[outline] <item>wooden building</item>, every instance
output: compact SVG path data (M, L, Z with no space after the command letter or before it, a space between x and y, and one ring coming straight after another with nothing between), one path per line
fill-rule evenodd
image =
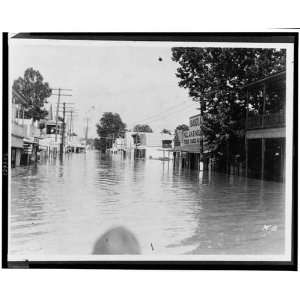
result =
M12 101L11 136L11 167L16 167L21 165L25 165L37 161L39 144L40 131L38 127L38 122L35 122L31 119L26 119L24 116L24 108L26 101L25 97L14 89L12 89Z
M21 163L21 159L24 149L24 145L23 141L26 134L26 129L23 123L24 117L24 111L22 108L25 101L24 97L14 89L12 91L12 105L11 128L11 167L18 167ZM19 120L23 120L20 123Z
M245 148L246 170L246 176L268 180L283 181L285 172L285 141L286 137L285 124L286 83L286 72L283 71L245 86L247 97L247 104L245 128Z

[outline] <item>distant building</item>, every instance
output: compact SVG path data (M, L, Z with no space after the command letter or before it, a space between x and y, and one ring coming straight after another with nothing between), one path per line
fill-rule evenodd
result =
M39 147L40 155L43 156L47 157L51 155L56 156L59 150L59 146L61 142L61 133L62 123L63 122L59 121L57 123L48 116L54 115L50 112L48 115L47 119L43 120L44 124L44 128L40 131L39 143ZM51 105L50 108L51 110Z
M146 133L134 132L130 134L132 135L134 142L134 150L133 148L134 157L138 158L155 159L161 159L161 160L170 158L170 152L172 151L173 145L174 136L169 134L157 133L151 132L153 133Z
M166 159L170 156L170 152L172 152L174 136L169 134L156 133L134 132L126 132L124 138L117 138L113 144L110 150L111 152L116 153L121 152L126 155L129 155L135 158L148 159Z
M49 119L45 121L45 127L41 133L39 145L40 145L40 150L47 153L47 155L52 155L56 156L60 150L60 146L62 142L62 134L63 122L59 120L57 121ZM85 150L89 147L86 143L85 139L82 139L72 133L65 130L64 139L64 146L63 153L69 152L73 152L77 153L87 151Z

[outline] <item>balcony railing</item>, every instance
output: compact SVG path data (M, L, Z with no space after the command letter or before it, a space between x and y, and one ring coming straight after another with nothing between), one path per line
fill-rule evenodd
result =
M270 114L260 115L248 117L248 121L246 125L247 130L252 129L273 128L284 127L285 125L285 116L283 112L278 112L280 113L274 113Z

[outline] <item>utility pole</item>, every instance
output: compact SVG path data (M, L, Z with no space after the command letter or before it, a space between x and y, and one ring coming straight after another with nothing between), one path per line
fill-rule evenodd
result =
M89 119L87 116L86 120L87 124L86 122L86 129L85 136L86 144L87 146L88 138L88 129L89 123Z
M200 109L200 118L199 122L200 132L201 136L200 134L200 161L201 159L203 160L203 164L204 164L203 155L204 151L203 147L204 149L203 140L203 135L201 129L201 124L203 116L203 107L201 99L199 99Z
M74 111L72 107L65 105L73 105L73 103L68 103L64 102L63 104L63 108L61 112L62 112L63 116L62 126L61 135L60 152L60 157L62 160L64 151L66 140L65 142L66 128L66 114L72 112L73 115Z
M200 138L200 162L199 160L200 167L200 171L203 171L205 167L204 160L204 156L203 158L204 152L204 147L203 136L201 128L201 126L203 115L203 105L202 101L201 96L197 99L199 99L199 108L197 108L200 112L199 120ZM201 167L201 160L202 162L202 170Z
M55 124L55 142L57 142L58 126L59 109L60 107L60 100L61 96L73 96L69 94L63 94L60 92L65 91L73 91L70 89L65 89L61 88L55 89L57 88L52 88L52 90L56 90L59 92L56 94L51 94L54 95L58 96L57 101L56 113Z
M197 108L200 112L199 124L200 134L200 171L207 170L208 168L208 164L205 162L204 157L204 141L203 134L201 128L201 123L203 122L204 104L204 98L201 96L198 97L199 104L199 108ZM201 160L202 162L202 170L201 167Z
M57 138L58 124L58 117L60 102L60 93L61 89L59 87L58 92L57 106L56 109L56 121L55 125L56 123L55 130L55 142L57 142Z
M68 105L65 109L65 113L68 114L69 114L67 120L69 120L65 123L68 123L67 131L67 135L71 138L73 131L73 121L76 115L76 112L73 107L69 106ZM66 103L66 105L69 104L71 103Z
M60 156L61 160L63 158L64 148L64 144L65 140L64 142L65 134L65 114L66 112L65 107L66 103L64 101L63 106L63 121L62 126L61 137L60 152Z
M88 144L88 134L89 126L89 122L91 118L91 111L94 110L95 110L95 106L91 106L89 110L88 110L86 114L87 114L86 121L85 137L86 145Z
M73 110L71 110L70 115L70 131L69 129L70 141L72 139L72 135L73 131L72 126L73 128L72 122L73 124Z

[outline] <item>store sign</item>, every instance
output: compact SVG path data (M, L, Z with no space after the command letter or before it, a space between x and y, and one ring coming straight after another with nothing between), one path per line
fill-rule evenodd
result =
M185 132L184 137L184 145L193 144L200 144L200 130L196 131L189 131Z
M201 130L200 127L201 119L200 115L198 115L190 118L190 128L189 130L184 132L183 135L183 144L186 145L194 144L198 144L200 145Z

